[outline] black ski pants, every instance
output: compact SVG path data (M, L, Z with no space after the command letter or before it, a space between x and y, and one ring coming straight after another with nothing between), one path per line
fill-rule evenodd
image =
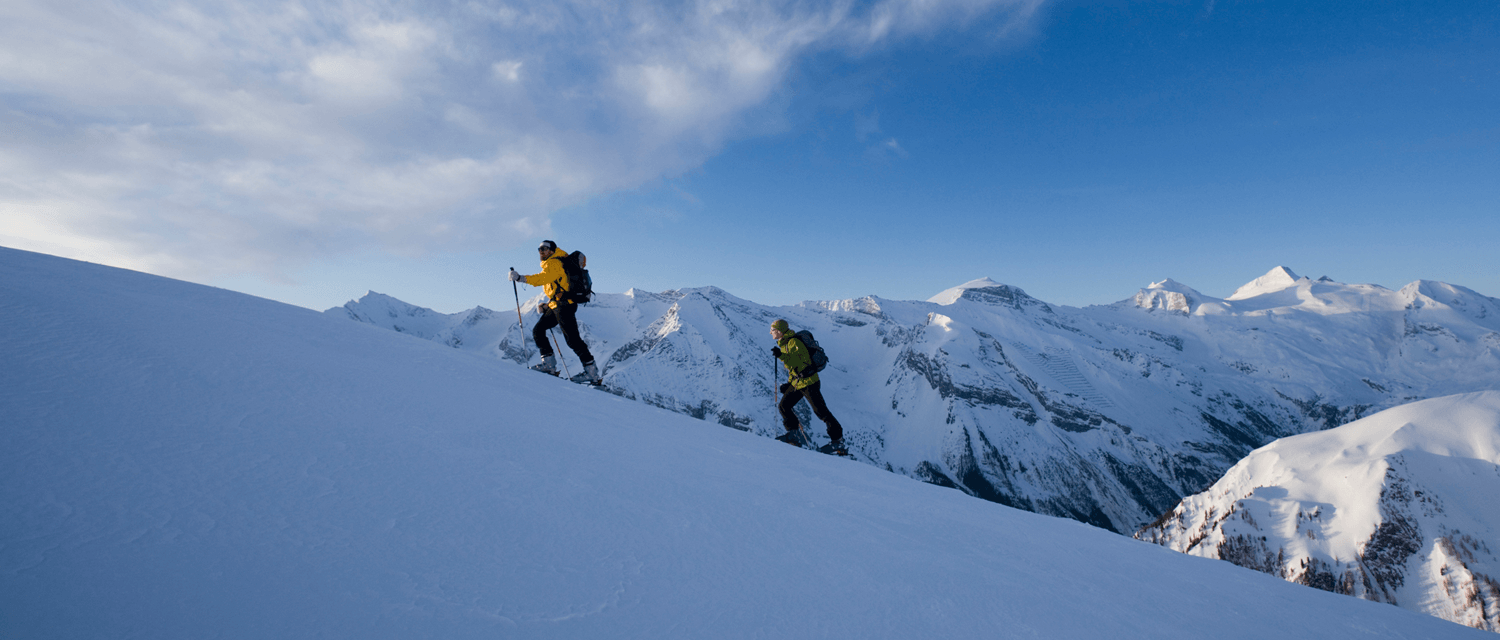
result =
M820 391L821 381L812 384L802 390L792 389L783 396L779 404L779 411L784 423L785 428L789 431L800 429L800 423L794 412L794 408L802 399L806 398L815 415L826 424L828 434L831 440L836 441L841 440L843 431L839 422L830 412Z
M574 352L584 366L593 363L594 359L585 342L580 335L576 317L577 306L573 304L560 304L555 308L544 314L533 329L533 337L541 356L546 357L555 353L546 333L553 327L561 327L565 342Z

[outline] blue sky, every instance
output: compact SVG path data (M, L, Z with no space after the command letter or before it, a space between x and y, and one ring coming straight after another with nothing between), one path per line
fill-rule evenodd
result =
M1398 287L1416 279L1442 280L1500 297L1500 6L1494 3L1096 2L961 0L918 2L348 2L332 7L294 2L116 3L101 7L20 0L0 6L0 244L210 283L320 310L373 290L445 312L514 305L504 269L536 270L534 246L544 237L586 252L599 291L715 286L768 305L864 296L915 300L984 275L1060 305L1108 304L1168 276L1217 297L1281 264L1307 276Z

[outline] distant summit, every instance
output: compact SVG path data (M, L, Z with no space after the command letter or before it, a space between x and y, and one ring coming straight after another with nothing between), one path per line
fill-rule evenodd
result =
M1463 287L1437 282L1417 281L1397 292L1375 284L1345 284L1324 275L1316 280L1300 276L1284 266L1278 266L1260 277L1240 287L1228 298L1214 298L1171 279L1164 279L1139 290L1134 296L1107 306L1116 309L1139 309L1154 313L1166 312L1192 316L1249 316L1286 313L1294 310L1320 315L1357 314L1376 312L1399 312L1405 310L1427 308L1431 314L1440 309L1448 309L1470 320L1486 323L1488 318L1500 316L1500 302Z
M1301 280L1305 279L1284 266L1277 266L1262 276L1242 286L1226 299L1230 301L1245 299L1280 291L1296 285Z
M1191 287L1168 278L1141 290L1133 299L1125 302L1141 308L1151 310L1162 310L1186 314L1192 314L1208 298Z
M987 277L982 277L946 290L928 299L927 302L943 305L952 304L962 297L964 291L971 289L1003 287L1004 285Z
M931 298L927 302L949 307L963 300L988 307L1006 307L1023 313L1032 310L1049 314L1054 312L1049 305L1031 296L1018 287L996 282L986 277L974 280L947 290Z

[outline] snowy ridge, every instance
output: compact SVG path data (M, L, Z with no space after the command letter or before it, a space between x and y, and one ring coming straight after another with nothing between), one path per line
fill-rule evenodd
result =
M1231 301L1240 300L1261 296L1282 291L1290 287L1295 286L1306 278L1299 276L1286 267L1278 266L1266 274L1237 289L1227 300Z
M960 299L968 289L986 289L1004 286L1004 285L989 278L983 277L944 291L928 299L929 302L941 305L950 305Z
M1229 639L1298 636L1332 639L1484 637L1469 629L1403 610L1310 590L1228 565L1177 554L1071 522L1008 509L837 458L807 452L574 385L423 340L231 292L25 252L0 248L0 481L6 489L0 526L0 638L150 637L399 638L906 638L922 636L1096 638L1103 629L1124 637L1200 639L1205 628Z
M1284 438L1253 452L1204 493L1190 497L1156 523L1137 533L1135 537L1197 556L1220 559L1320 589L1396 605L1480 629L1500 631L1500 467L1500 390L1426 400L1390 409L1329 431Z
M1082 309L1049 305L1017 287L979 278L922 302L864 298L768 308L713 287L649 293L601 294L577 315L608 385L627 397L763 436L780 434L773 390L781 372L768 353L767 325L777 317L813 332L832 359L822 389L859 461L1038 513L1072 518L1129 534L1206 487L1248 452L1277 438L1337 426L1378 410L1427 397L1500 388L1500 303L1461 287L1419 282L1402 290L1298 278L1281 268L1260 279L1262 294L1231 301L1206 297L1181 284L1163 280L1153 288L1194 296L1190 314L1126 302ZM459 348L520 363L535 362L528 329L538 316L525 313L526 331L517 330L514 313L496 313L488 342L467 342ZM331 311L336 315L373 317L362 300ZM823 425L804 413L802 420L822 442Z
M503 323L496 322L495 313L483 307L477 307L461 314L447 315L411 305L389 296L371 291L363 298L359 306L347 306L343 308L350 319L441 343L453 347L462 347L467 343L486 344L496 342L504 332L499 330Z

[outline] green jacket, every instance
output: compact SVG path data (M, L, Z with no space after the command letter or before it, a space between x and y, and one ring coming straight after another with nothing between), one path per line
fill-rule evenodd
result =
M790 334L785 334L778 344L781 351L780 359L784 367L788 370L791 382L794 388L801 390L819 381L819 376L816 372L805 378L798 377L797 372L806 368L810 369L812 362L811 353L799 339Z

